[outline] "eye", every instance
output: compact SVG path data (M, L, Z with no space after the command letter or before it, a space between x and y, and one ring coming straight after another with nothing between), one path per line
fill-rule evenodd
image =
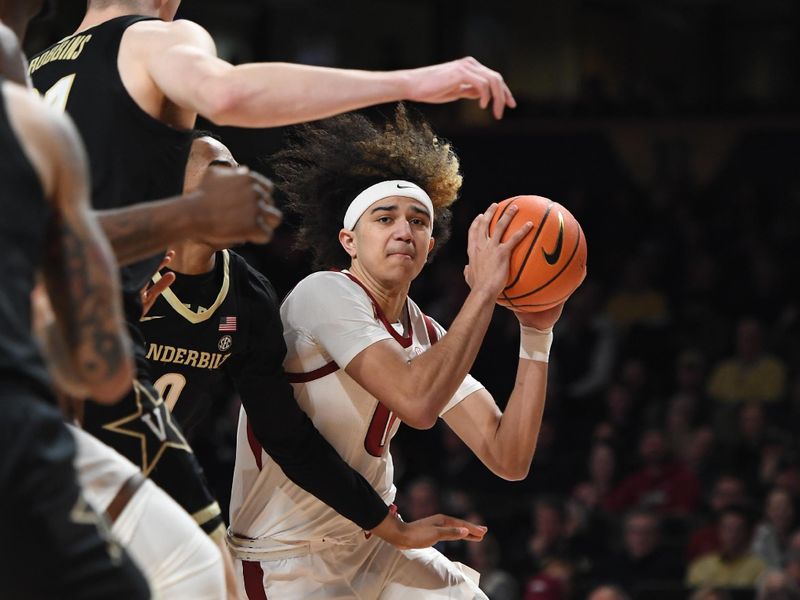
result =
M391 218L385 215L383 216L378 217L377 221L380 223L386 224L391 223Z

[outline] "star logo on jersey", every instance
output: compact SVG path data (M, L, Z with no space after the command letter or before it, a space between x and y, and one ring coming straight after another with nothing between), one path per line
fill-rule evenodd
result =
M139 382L134 380L135 399L137 408L136 412L128 416L103 426L106 430L140 439L141 448L141 460L139 465L144 475L148 476L168 448L192 452L188 443L172 419L171 414L160 397L153 397ZM146 411L142 401L143 396L148 406Z
M218 345L218 350L221 352L225 352L229 350L232 346L232 337L229 335L225 335L220 338Z

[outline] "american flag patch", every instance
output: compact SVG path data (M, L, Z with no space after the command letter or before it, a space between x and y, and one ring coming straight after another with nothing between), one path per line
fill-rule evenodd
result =
M225 331L234 332L236 331L236 316L230 316L226 317L221 317L218 329L221 332Z

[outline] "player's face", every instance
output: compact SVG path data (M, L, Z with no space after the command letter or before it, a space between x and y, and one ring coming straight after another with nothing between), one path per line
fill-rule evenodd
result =
M185 173L184 188L184 193L188 193L198 188L208 168L214 166L229 167L233 168L238 166L229 149L219 141L209 137L202 137L193 141Z
M407 285L416 277L423 268L434 242L432 235L432 216L421 203L411 198L392 196L377 201L370 206L359 219L350 237L347 230L342 230L340 241L356 263L372 277L388 285Z

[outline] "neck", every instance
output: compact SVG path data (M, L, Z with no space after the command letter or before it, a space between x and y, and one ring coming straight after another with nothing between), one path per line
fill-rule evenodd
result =
M147 9L141 6L134 9L121 5L109 5L111 6L100 8L91 8L87 11L83 20L79 26L76 33L118 17L130 15L137 15L153 17L158 17L160 12L155 8Z
M174 247L175 255L168 266L172 270L178 273L189 275L201 274L210 272L215 267L215 252L211 247L195 242L184 242Z
M349 270L369 291L384 313L388 321L392 323L399 320L406 303L410 286L410 282L399 285L387 285L372 276L362 268L356 259L352 263Z

